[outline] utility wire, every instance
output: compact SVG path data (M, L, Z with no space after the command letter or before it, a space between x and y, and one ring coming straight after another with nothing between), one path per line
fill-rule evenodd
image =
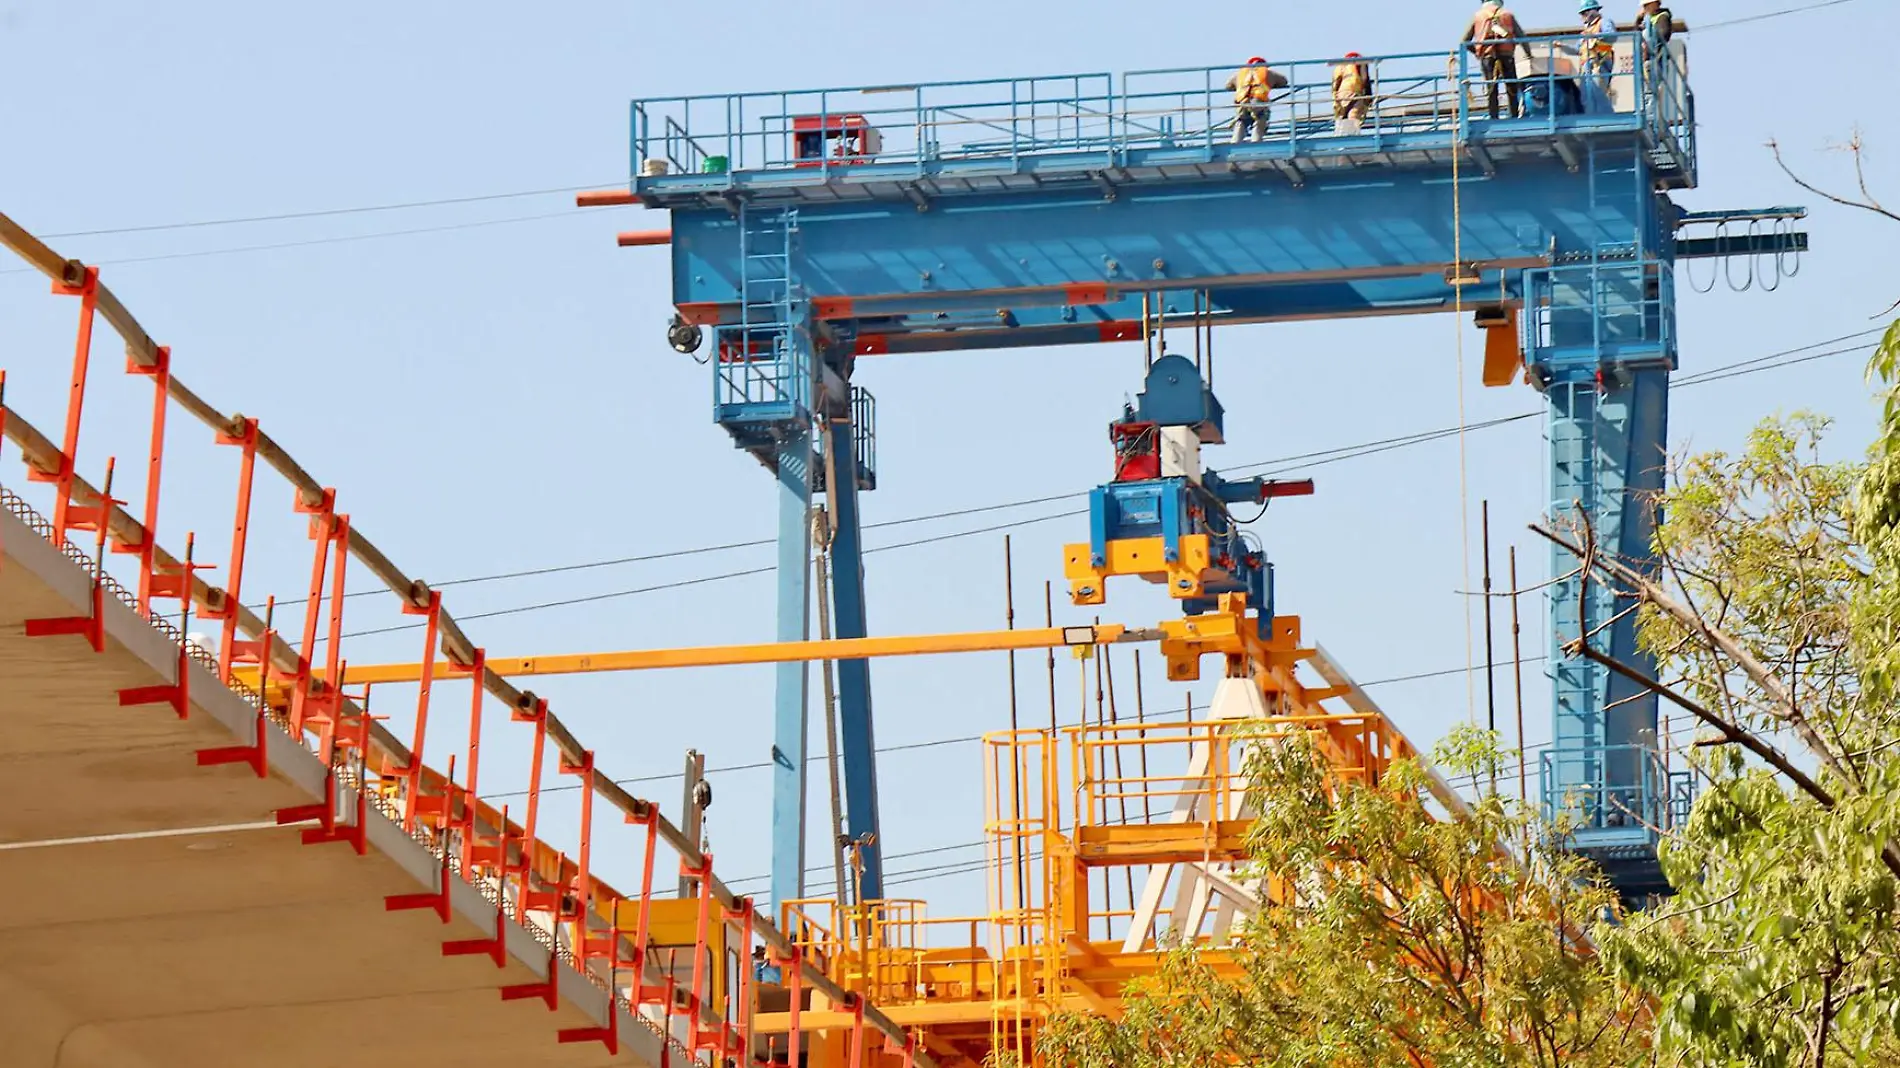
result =
M54 239L171 231L343 216L490 202L531 197L581 192L625 182L624 177L614 181L584 186L572 186L326 209L306 210L271 214L44 234L43 238Z
M1704 32L1809 12L1852 2L1852 0L1821 0L1819 2L1762 13L1754 15L1719 21L1691 27L1692 32Z
M449 232L561 218L580 218L573 210L482 220L390 231L382 231L262 244L143 256L104 259L88 262L95 266L113 266L218 256L355 242L395 237ZM28 267L0 271L0 275L35 272L37 268Z
M1871 343L1811 353L1813 348L1882 332L1882 327L1735 362L1680 378L1672 384L1678 388L1688 388L1872 348ZM1236 471L1266 469L1275 475L1375 455L1455 436L1459 428L1451 427L1232 467ZM525 605L458 617L462 621L473 621L603 601L775 572L775 566L765 566L574 598ZM445 586L561 572L570 572L647 560L669 559L771 544L770 539L678 550L665 553L475 577L437 584ZM866 554L926 545L1031 525L1082 514L1087 510L1078 509L866 549ZM976 507L867 525L866 529L902 525L1084 497L1087 490ZM1532 411L1470 424L1465 431L1493 428L1542 417L1543 412ZM425 624L413 623L348 633L343 637L360 637L418 629ZM387 590L368 590L346 596L382 595ZM303 602L286 600L277 603L282 607Z

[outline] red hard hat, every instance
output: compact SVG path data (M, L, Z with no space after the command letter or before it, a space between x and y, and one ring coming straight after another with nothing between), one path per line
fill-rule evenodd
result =
M1344 58L1361 58L1361 54L1354 51L1345 53Z
M1249 65L1257 65L1266 63L1264 59L1256 56L1251 58L1247 61Z

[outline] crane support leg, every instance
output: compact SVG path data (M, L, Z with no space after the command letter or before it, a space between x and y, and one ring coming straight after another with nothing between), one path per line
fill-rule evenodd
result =
M876 900L883 898L873 720L869 662L860 658L838 662L841 752L846 798L846 836L861 845L862 872L857 899ZM842 640L868 637L863 569L861 528L852 425L849 419L829 420L825 445L830 458L827 493L836 528L833 536L831 582L836 636Z
M1564 651L1581 636L1594 648L1653 677L1654 659L1638 647L1635 603L1600 579L1572 577L1559 584L1552 594L1554 739L1543 768L1547 803L1553 812L1566 811L1579 821L1574 845L1600 863L1625 895L1633 899L1667 890L1655 861L1651 828L1671 825L1667 811L1683 787L1660 760L1657 698L1598 665ZM1622 372L1614 381L1560 381L1549 386L1553 521L1575 525L1581 504L1599 550L1647 572L1657 567L1653 545L1656 494L1663 489L1666 454L1668 370L1657 368ZM1578 562L1561 548L1552 559L1556 575L1575 571Z
M782 903L804 896L808 665L802 661L777 665L773 746L772 915L779 915ZM791 431L777 447L778 510L777 617L776 635L779 641L802 641L809 638L812 465L812 437L808 430Z

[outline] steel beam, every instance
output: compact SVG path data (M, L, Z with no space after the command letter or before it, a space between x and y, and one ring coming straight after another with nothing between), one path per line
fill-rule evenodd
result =
M883 898L874 731L869 663L862 657L838 660L840 746L846 797L846 836L859 845L862 868L856 900L878 900ZM830 458L827 498L836 525L831 546L831 575L835 633L841 641L863 640L868 634L862 555L861 527L852 426L848 418L828 421L825 447Z
M803 660L780 662L776 673L774 706L772 860L771 915L779 915L784 902L804 897L807 728L808 724L808 666ZM813 450L811 431L802 429L786 435L777 452L778 539L776 636L783 643L809 640L812 471Z
M1163 640L1160 630L1132 629L1118 623L1082 626L782 642L487 659L488 672L500 678L512 678L759 664L809 663L815 661L1037 649ZM389 684L419 681L422 668L420 662L376 665L348 664L343 673L345 684ZM255 685L256 668L238 668L233 676L247 685ZM321 678L325 673L319 668L312 675Z

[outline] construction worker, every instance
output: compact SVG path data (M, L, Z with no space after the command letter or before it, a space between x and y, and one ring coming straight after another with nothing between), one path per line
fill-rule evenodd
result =
M1285 88L1289 83L1285 76L1270 70L1261 57L1253 57L1248 60L1248 64L1227 81L1226 89L1232 92L1236 110L1232 138L1233 143L1241 143L1250 129L1254 139L1257 143L1266 139L1270 93L1274 89Z
M1674 18L1672 13L1662 5L1661 0L1644 0L1637 27L1643 35L1644 43L1649 46L1652 52L1659 52L1669 42L1673 35Z
M1498 0L1485 0L1472 19L1461 43L1470 47L1479 58L1488 89L1488 112L1491 119L1499 118L1499 83L1505 83L1512 118L1518 114L1521 89L1515 57L1516 50L1521 47L1528 62L1533 56L1523 30L1515 16Z
M1358 52L1347 52L1344 58L1349 62L1336 65L1333 70L1332 93L1335 121L1335 132L1339 134L1357 134L1368 116L1372 101L1370 67L1362 62L1353 62L1361 58Z
M1615 31L1615 25L1604 18L1599 0L1581 0L1580 9L1582 28L1580 46L1583 70L1604 93L1608 92L1615 62L1613 42L1611 36Z

